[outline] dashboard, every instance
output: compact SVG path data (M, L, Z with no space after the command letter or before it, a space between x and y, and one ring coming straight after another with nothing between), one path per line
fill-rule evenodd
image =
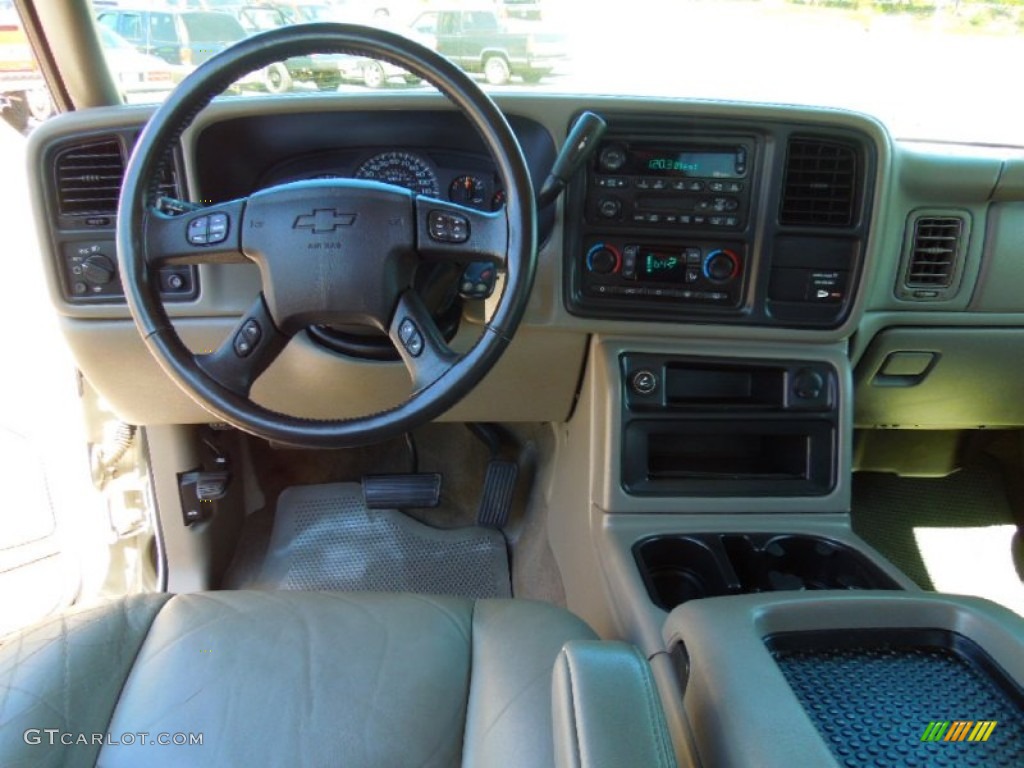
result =
M523 149L536 189L544 179L573 120L586 108L601 114L610 126L601 144L558 202L541 210L536 283L519 332L506 355L480 387L448 415L454 419L560 421L573 412L591 338L674 340L680 345L749 343L814 345L826 355L847 347L852 364L878 356L871 344L894 328L1024 327L1024 279L1012 256L1024 224L1024 162L1012 149L896 143L872 118L839 111L763 105L509 93L498 99ZM319 177L371 178L484 210L500 210L505 192L481 141L463 117L429 94L227 100L208 107L186 133L163 186L168 193L208 206L277 184ZM113 233L119 174L150 108L96 109L60 117L38 128L30 139L32 162L44 169L33 192L52 296L83 373L125 416L136 423L205 421L206 415L167 380L139 342L120 293ZM298 386L309 393L297 410L310 417L350 417L385 407L408 394L408 379L401 365L324 348L314 338L297 338L253 390L266 406L295 411ZM184 341L195 349L215 347L260 290L259 274L252 265L201 265L160 274L160 288ZM488 301L465 300L452 343L458 349L472 343L488 312ZM882 423L890 415L884 407L872 420ZM113 373L111 354L123 364Z

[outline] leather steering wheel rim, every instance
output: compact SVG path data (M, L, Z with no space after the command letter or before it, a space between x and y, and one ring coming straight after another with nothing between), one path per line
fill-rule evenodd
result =
M317 23L282 28L251 37L222 52L192 72L158 109L139 137L126 169L117 218L118 260L130 313L151 354L181 389L215 417L249 433L284 444L309 447L341 447L367 444L395 437L439 416L473 389L502 355L525 312L536 269L537 214L531 178L518 141L498 107L466 74L438 53L386 30L345 24ZM416 390L409 398L387 410L351 419L317 420L284 414L259 405L248 396L251 383L270 363L287 341L277 324L299 322L274 305L284 291L271 292L267 276L283 269L259 261L266 291L215 355L194 355L181 340L159 300L157 266L164 263L202 263L222 260L217 253L204 251L184 228L205 212L224 213L232 237L245 258L223 260L253 260L245 245L247 213L257 209L258 193L242 200L169 217L156 210L158 177L183 133L214 97L245 74L286 58L313 53L341 53L387 60L432 84L461 111L478 132L497 166L508 197L502 218L496 221L457 205L412 195L414 248L419 255L432 249L457 259L459 245L432 243L426 217L446 212L463 217L483 234L468 243L496 243L492 254L504 269L504 289L477 342L467 352L447 358L428 324L416 311L416 297L402 292L389 331L411 372ZM267 192L277 194L259 202L272 213L274 201L325 194L329 206L336 194L349 201L383 195L394 210L405 210L401 196L379 184L344 180L287 190L285 185ZM440 361L417 386L417 364L404 340L408 327L398 315L408 309L405 319L422 320L420 340ZM253 364L254 376L232 357L253 318L262 332L252 336L269 349L270 360ZM403 254L395 261L407 270L408 258ZM299 218L290 227L297 231Z

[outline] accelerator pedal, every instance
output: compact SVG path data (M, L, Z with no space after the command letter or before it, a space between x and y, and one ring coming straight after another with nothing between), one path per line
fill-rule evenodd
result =
M496 424L482 423L474 423L467 425L472 433L489 448L491 458L486 469L483 488L477 512L477 525L483 527L501 529L507 525L510 515L518 477L518 461L519 447L514 438L508 431Z
M361 479L363 498L368 509L377 509L430 508L437 507L440 502L443 476L438 473L416 473L409 474L367 475Z

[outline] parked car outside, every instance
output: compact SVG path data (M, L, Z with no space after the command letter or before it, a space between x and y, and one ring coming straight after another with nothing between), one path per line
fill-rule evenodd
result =
M492 4L468 8L456 7L435 9L423 13L410 25L417 34L431 38L437 51L471 73L482 73L490 85L506 85L513 76L518 76L528 83L537 83L566 59L566 45L564 36L534 21L508 18Z
M100 40L109 67L126 103L148 103L163 97L173 89L175 84L171 65L158 57L139 52L132 44L108 28L100 26L98 30Z
M237 18L227 13L202 11L157 10L118 8L99 12L96 17L100 25L114 31L143 53L153 55L171 64L189 69L202 63L230 45L245 38L247 34Z

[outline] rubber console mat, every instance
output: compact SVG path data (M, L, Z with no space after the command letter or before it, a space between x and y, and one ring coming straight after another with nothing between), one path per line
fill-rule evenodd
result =
M292 487L284 491L279 498L269 545L257 581L248 588L308 590L407 592L484 598L511 597L508 554L504 537L499 531L481 528L441 530L426 526L395 510L368 510L363 501L360 485L353 482Z

